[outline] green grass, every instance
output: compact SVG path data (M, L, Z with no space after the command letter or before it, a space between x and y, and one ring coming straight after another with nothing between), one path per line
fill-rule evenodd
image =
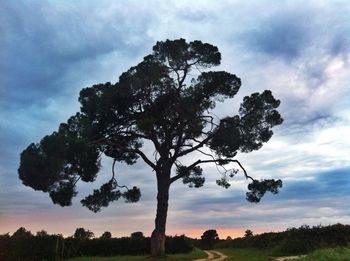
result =
M223 249L218 249L216 250L228 256L227 260L238 261L270 261L275 259L272 256L272 251L270 250L264 250L247 248L243 249L235 248L227 248Z
M300 261L350 261L350 248L346 248L338 247L339 248L326 249L318 250L313 252L306 257L297 260Z
M154 258L153 258L149 256L125 256L103 257L80 257L69 259L67 260L70 261L140 261L138 260L151 261L155 260L158 261L182 261L180 260L188 261L201 258L205 258L207 256L202 250L198 249L194 249L193 251L187 254L179 254L167 255L166 257Z
M242 249L230 248L223 249L217 249L217 251L221 252L228 256L228 261L232 260L233 261L270 261L275 260L276 253L272 250L265 250L246 248ZM337 248L317 250L309 254L306 257L295 260L302 261L350 261L350 248L339 247Z

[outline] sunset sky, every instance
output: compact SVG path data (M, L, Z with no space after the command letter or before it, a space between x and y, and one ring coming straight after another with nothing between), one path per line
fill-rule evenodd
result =
M218 46L222 56L222 64L212 70L226 70L242 78L242 86L239 93L234 99L218 105L214 113L221 117L235 114L243 96L271 88L275 97L281 100L280 110L285 122L274 130L274 136L261 150L236 156L254 178L275 178L284 180L283 187L278 195L266 195L259 204L248 203L245 198L248 182L240 174L234 178L229 189L218 187L214 180L221 178L214 166L204 166L206 184L200 189L189 188L180 181L171 187L167 229L167 234L184 234L198 238L206 229L217 229L221 238L241 236L247 228L255 233L278 231L305 224L311 225L350 224L350 1L259 1L61 1L18 1L2 0L0 7L0 234L16 231L21 225L33 232L44 229L51 233L60 233L66 236L72 235L77 227L89 229L99 236L105 231L109 231L115 236L126 236L135 231L142 231L149 236L154 226L156 190L154 172L140 160L135 166L118 165L116 169L121 183L141 187L142 199L136 204L125 204L121 199L96 214L81 206L79 201L110 178L111 160L103 159L103 167L95 184L78 183L78 195L69 208L54 205L48 195L23 185L18 177L19 155L31 142L39 142L42 137L57 130L58 125L79 110L78 95L81 88L108 81L115 83L121 73L140 62L151 50L156 41L181 38L188 40L199 40Z

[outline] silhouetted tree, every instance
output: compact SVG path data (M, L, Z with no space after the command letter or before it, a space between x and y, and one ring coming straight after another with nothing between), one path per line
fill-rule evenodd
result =
M107 231L105 231L101 236L100 238L107 239L113 238L112 237L112 236L111 232Z
M212 249L215 243L219 241L219 238L216 230L212 229L205 231L201 237L201 242L202 246L206 249Z
M36 236L40 237L44 237L49 235L48 234L47 231L43 230L41 230L37 232L36 235Z
M13 233L12 237L26 237L33 236L31 232L26 230L24 227L20 227L18 230Z
M128 202L137 202L141 196L140 189L135 186L131 188L119 185L114 169L116 162L124 162L132 166L140 157L151 169L149 173L155 173L157 180L157 209L154 230L151 237L151 255L164 255L165 233L170 185L180 179L190 187L197 188L203 186L205 179L202 174L202 164L216 164L222 175L217 184L225 188L230 186L229 180L239 171L233 166L236 165L251 182L248 186L247 200L258 203L267 190L275 194L282 185L281 180L256 180L247 174L241 163L235 157L239 151L245 153L260 149L273 135L271 128L282 123L282 119L277 109L281 101L274 98L270 90L244 97L237 114L218 119L212 112L217 103L235 96L241 85L241 81L236 75L223 71L209 71L208 68L220 65L221 55L217 47L200 41L187 42L183 39L171 41L157 42L153 49L153 53L145 57L142 62L123 73L116 84L107 83L99 84L83 89L80 94L81 111L59 126L58 130L45 137L37 144L31 143L21 154L19 176L24 185L49 193L53 203L63 206L71 205L72 197L77 196L76 183L80 180L86 182L95 181L103 154L112 159L112 178L80 202L94 212L122 197ZM190 154L197 159L186 166L183 159ZM149 153L141 147L145 144L154 147L154 153ZM197 78L188 79L197 74Z
M251 230L247 229L245 232L244 238L245 237L253 237L253 232Z
M81 239L89 239L93 237L94 237L94 233L89 230L85 230L84 228L77 228L73 236L74 238Z
M226 240L228 241L232 240L232 237L231 236L227 236Z
M136 232L131 233L131 238L133 239L144 238L144 236L143 232L138 231Z

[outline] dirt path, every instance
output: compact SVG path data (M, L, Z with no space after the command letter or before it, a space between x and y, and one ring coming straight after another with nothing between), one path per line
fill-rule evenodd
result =
M293 260L298 259L302 257L305 257L305 255L301 255L299 256L292 256L278 257L274 260L277 261L282 261Z
M228 257L220 252L216 251L203 251L209 256L206 258L193 260L196 261L206 261L210 260L217 261L222 261L226 259ZM219 257L218 258L214 258L214 254L219 255Z

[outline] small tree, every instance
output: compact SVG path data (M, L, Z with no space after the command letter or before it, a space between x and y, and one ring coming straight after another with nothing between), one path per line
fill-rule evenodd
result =
M47 231L43 230L41 230L37 232L36 235L38 237L44 237L48 236L48 235Z
M228 189L230 185L229 181L240 169L250 182L248 186L247 199L251 202L258 202L268 190L275 194L282 185L280 180L257 180L250 176L236 157L238 152L247 153L261 148L273 135L272 127L282 123L282 119L277 109L281 101L274 98L270 90L244 97L237 114L219 119L212 111L218 102L233 98L241 87L241 81L236 75L223 71L208 71L211 67L220 65L221 55L217 47L200 41L187 42L183 39L171 41L157 42L151 54L145 57L142 62L123 73L116 84L107 83L99 84L83 89L80 94L81 111L59 126L58 131L46 136L37 144L31 143L21 154L19 176L24 185L49 193L53 203L63 206L71 205L72 197L77 196L76 185L78 181L89 182L95 181L100 165L102 155L110 157L112 162L111 179L80 202L94 212L122 197L129 203L139 201L141 194L140 189L135 186L131 188L119 184L114 169L116 162L124 162L132 166L140 157L150 168L149 172L157 177L157 206L154 231L151 236L151 252L153 256L164 255L165 235L170 185L180 179L190 187L198 188L204 185L205 180L201 166L205 164L215 164L221 171L221 176L217 181L218 185ZM154 154L142 149L144 143L154 147ZM185 164L183 159L191 154L193 163Z
M138 231L136 232L131 233L131 238L133 239L137 239L144 238L144 236L143 232Z
M74 238L81 239L89 239L93 237L94 237L94 233L89 230L85 230L84 228L77 228L73 236Z
M247 229L245 232L244 238L245 237L253 237L253 232L251 230Z
M100 238L104 239L108 239L112 238L112 236L111 232L107 231L105 231L101 236Z
M27 230L23 227L20 227L18 230L13 233L12 237L28 237L33 236L31 232Z
M203 248L208 249L212 249L215 243L217 243L219 241L219 237L216 230L212 229L205 231L201 237L201 243L203 247Z

